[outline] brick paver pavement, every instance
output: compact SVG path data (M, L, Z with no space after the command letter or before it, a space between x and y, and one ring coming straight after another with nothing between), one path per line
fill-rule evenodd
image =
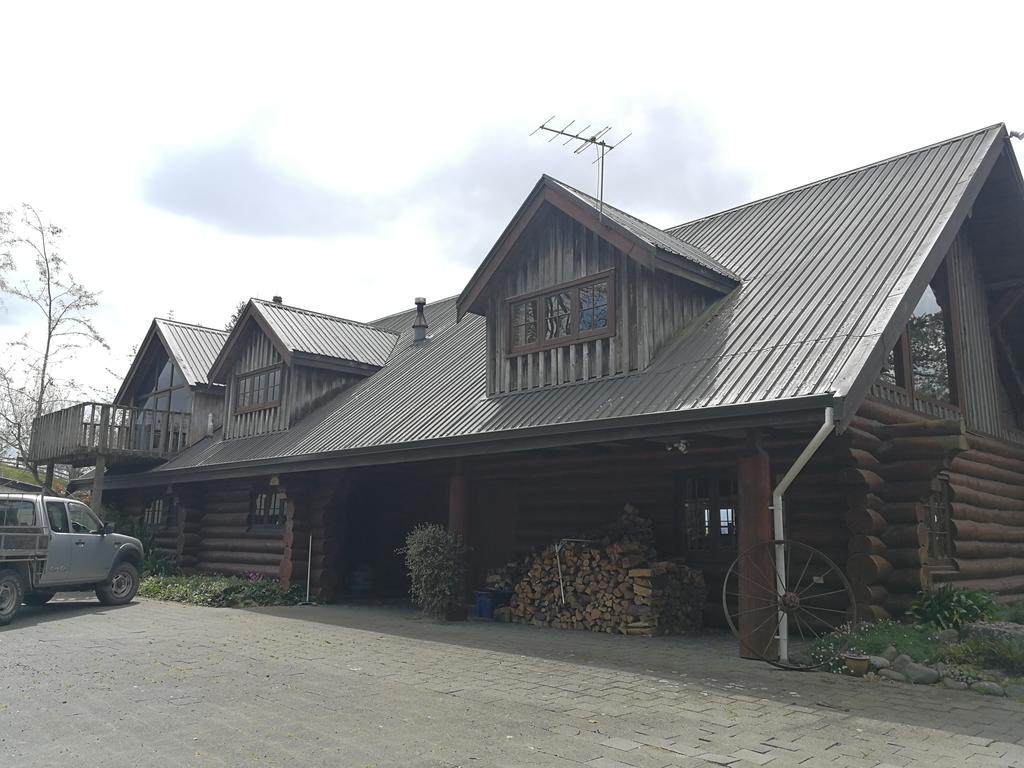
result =
M250 611L199 608L144 601L117 610L67 601L28 611L0 635L0 767L160 766L592 766L596 768L654 768L688 766L1024 766L1024 704L961 692L851 680L828 675L783 673L758 663L738 661L729 638L714 633L686 638L627 638L477 622L437 625L395 608L337 606Z

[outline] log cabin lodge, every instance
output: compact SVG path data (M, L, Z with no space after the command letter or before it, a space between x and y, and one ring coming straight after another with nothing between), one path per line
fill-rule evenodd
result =
M773 511L784 515L785 537L817 547L846 570L862 618L899 616L920 590L943 582L990 590L1007 602L1024 596L1024 184L1005 126L995 125L668 229L659 229L546 176L539 180L460 294L365 323L261 299L250 300L230 333L168 320L154 320L114 402L82 404L40 417L33 427L32 460L95 467L94 499L158 527L158 548L188 570L271 575L287 585L305 581L309 558L314 594L327 601L358 595L401 596L408 588L397 548L415 523L434 520L461 531L472 548L468 588L479 588L486 570L536 546L591 529L633 504L655 524L659 551L703 570L711 608L721 611L715 589L738 550L773 538ZM773 507L773 489L799 458L799 473Z

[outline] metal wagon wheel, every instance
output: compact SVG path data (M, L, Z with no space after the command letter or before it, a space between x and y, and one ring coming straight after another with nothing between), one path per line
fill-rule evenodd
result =
M749 616L755 623L750 634L755 636L754 645L764 645L758 649L747 643L747 647L760 658L782 669L811 670L823 665L810 657L809 650L815 641L847 625L854 626L857 620L855 596L848 580L839 566L819 550L796 541L776 540L755 545L738 556L727 571L722 592L722 602L728 624L738 639L743 642L739 629L740 618ZM778 659L774 651L784 620L791 650L788 660ZM845 641L839 640L840 652L845 651ZM779 574L785 572L785 585Z

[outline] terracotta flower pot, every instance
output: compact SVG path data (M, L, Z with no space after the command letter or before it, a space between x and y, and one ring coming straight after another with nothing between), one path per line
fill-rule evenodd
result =
M868 656L863 654L847 653L843 657L847 671L852 675L858 677L864 676L869 670L870 666L870 661Z

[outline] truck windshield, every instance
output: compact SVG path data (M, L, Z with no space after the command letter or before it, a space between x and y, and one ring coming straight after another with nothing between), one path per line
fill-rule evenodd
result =
M31 501L23 500L2 500L0 504L0 527L32 527L36 526L35 504Z

